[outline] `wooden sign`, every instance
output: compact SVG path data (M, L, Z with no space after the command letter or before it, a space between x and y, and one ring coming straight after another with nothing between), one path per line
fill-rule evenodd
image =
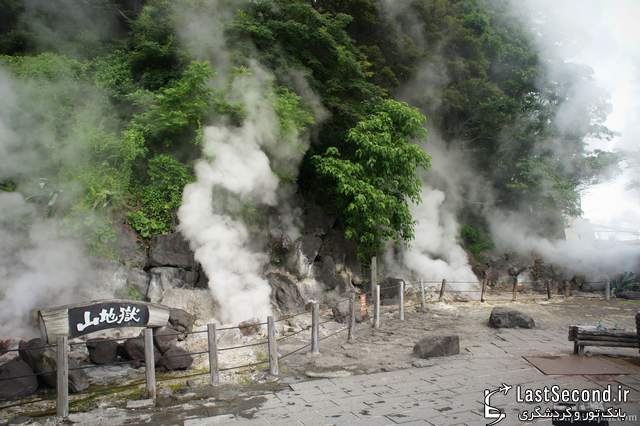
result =
M102 300L39 310L38 315L41 331L48 342L54 342L59 335L68 336L72 338L107 329L122 327L162 327L168 323L170 309L162 305L144 302L123 300Z

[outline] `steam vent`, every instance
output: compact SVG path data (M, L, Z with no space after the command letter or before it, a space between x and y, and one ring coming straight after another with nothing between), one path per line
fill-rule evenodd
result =
M70 423L81 425L393 425L640 424L640 109L639 2L583 0L241 0L0 0L0 424L53 426Z

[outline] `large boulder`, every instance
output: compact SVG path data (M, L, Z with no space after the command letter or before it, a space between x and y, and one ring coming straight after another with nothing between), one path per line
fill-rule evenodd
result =
M40 339L33 339L28 342L20 342L19 347L19 352L20 358L28 364L32 371L38 374L38 381L45 386L52 388L56 387L57 378L56 371L57 369L56 352L49 348L43 348L44 342ZM85 371L81 369L76 369L80 364L73 358L69 358L69 392L79 392L89 387L88 378Z
M146 248L140 241L136 232L130 227L126 225L120 225L117 230L115 245L120 258L120 261L129 267L133 268L142 269L147 265L147 255Z
M169 324L171 324L171 327L177 331L183 333L188 333L192 332L196 317L188 312L182 309L176 308L171 308L169 316Z
M150 280L149 274L141 269L133 268L128 270L126 282L128 288L132 288L136 290L144 297L147 294Z
M182 236L179 232L153 237L150 244L149 259L150 266L170 266L183 268L192 270L196 270L196 261L187 241Z
M327 290L335 290L341 293L351 286L351 280L348 274L344 271L338 270L338 267L335 262L333 257L329 256L324 256L314 265L316 278L318 281L322 282Z
M0 387L0 399L6 400L30 396L36 392L38 388L38 380L30 366L20 357L17 357L0 366L0 383L3 383ZM12 377L19 377L11 380L5 380Z
M535 323L532 317L524 313L514 309L503 307L494 307L490 315L489 325L494 328L535 328Z
M422 339L416 343L413 349L414 354L421 358L425 358L447 356L459 354L460 350L459 337L456 335L444 335L442 336L429 336Z
M180 334L178 331L170 327L161 327L153 330L154 338L154 343L157 349L163 354L169 350L177 341Z
M70 358L68 363L69 369L68 384L69 382L69 391L72 393L76 393L81 392L89 387L89 381L88 377L86 373L83 369L76 369L80 366L77 360Z
M91 339L86 342L86 346L89 353L90 361L95 364L109 364L117 361L117 357L118 343L115 341L102 338L94 338L96 339Z
M350 306L349 300L342 300L332 306L332 313L335 321L342 323L348 323L350 316Z
M335 265L336 273L342 273L346 276L349 276L349 283L359 284L362 280L361 264L357 257L357 247L354 242L345 238L343 232L337 229L332 229L323 237L323 242L318 254L318 259L322 260L327 257L331 257Z
M170 267L154 267L149 270L150 276L158 276L159 284L162 289L177 288L194 287L198 280L198 272L195 270L187 270L182 268Z
M174 346L164 353L162 357L158 362L158 366L167 370L183 370L188 368L192 365L193 361L193 357L189 353L183 349L179 347Z
M273 271L267 274L267 279L271 287L271 301L278 307L281 312L295 312L304 309L305 302L299 290L293 277L286 273Z
M258 319L253 319L240 322L238 326L239 330L243 336L249 336L257 334L261 331L261 326Z
M139 367L145 360L145 356L144 339L141 337L126 340L122 346L121 352L123 357L129 360L133 361L134 368ZM156 365L162 355L154 345L154 358Z

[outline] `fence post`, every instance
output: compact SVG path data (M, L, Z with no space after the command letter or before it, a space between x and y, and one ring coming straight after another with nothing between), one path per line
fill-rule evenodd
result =
M605 298L606 300L610 300L611 291L610 288L610 280L607 279L605 283Z
M517 299L517 289L518 281L517 277L513 277L512 297L512 301L515 302Z
M483 303L485 302L485 292L486 290L487 278L485 277L482 282L481 293L480 301Z
M401 280L398 288L399 295L398 293L399 303L399 319L403 322L405 318L404 311L404 294L405 284L404 280Z
M570 297L571 295L571 290L569 281L565 280L564 283L564 296L566 297Z
M156 400L156 388L155 365L154 353L153 334L152 328L144 328L144 340L145 362L145 370L147 394L149 398Z
M374 291L374 316L373 327L375 328L379 328L380 326L380 286L376 284Z
M57 384L57 397L56 406L57 416L63 418L67 418L69 413L68 396L68 372L69 374L68 365L68 336L57 336L56 347L57 352L56 356Z
M273 316L267 316L268 334L268 346L269 358L270 374L274 376L280 375L279 374L278 355L276 333L275 328L275 324Z
M319 303L315 301L312 305L312 335L311 350L312 354L320 354L319 347Z
M351 342L353 341L353 337L355 330L356 321L355 310L355 291L352 290L350 293L349 300L350 307L349 312L349 320L348 337L348 341Z
M371 259L370 273L371 289L371 294L372 298L376 296L374 294L375 288L377 284L377 257L373 256Z
M421 311L424 312L425 310L425 291L424 284L423 280L420 280L420 289L421 301L420 305L421 307Z
M439 301L442 301L442 299L444 295L446 284L446 279L443 279L442 282L439 297Z
M551 280L547 279L546 282L547 300L551 300L552 296L551 291Z
M207 324L208 346L209 365L210 373L210 378L211 384L215 386L219 384L219 372L218 361L217 346L217 342L216 323L211 323Z

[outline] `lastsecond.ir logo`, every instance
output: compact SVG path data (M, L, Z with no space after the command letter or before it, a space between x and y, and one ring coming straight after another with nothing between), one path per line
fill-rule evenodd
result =
M494 394L502 392L506 395L512 387L512 386L503 383L499 388L493 390L485 389L484 392L484 415L485 419L496 419L492 422L487 424L486 426L491 426L495 425L503 420L506 416L504 411L492 406L490 400Z

